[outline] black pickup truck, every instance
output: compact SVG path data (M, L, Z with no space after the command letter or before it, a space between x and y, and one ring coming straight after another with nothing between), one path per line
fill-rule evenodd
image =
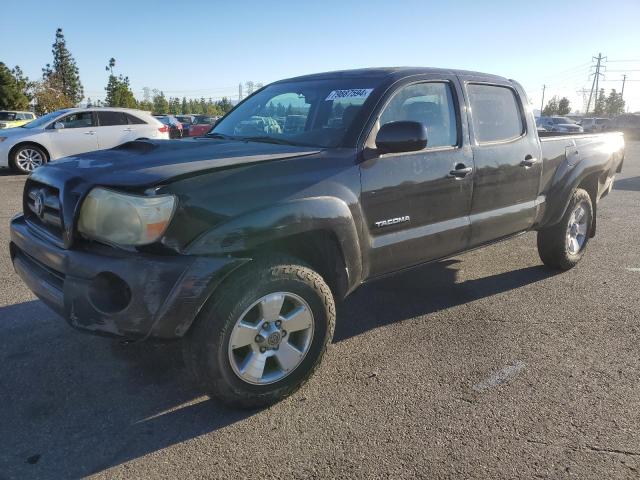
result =
M134 141L111 150L89 153L55 161L36 170L25 183L22 213L11 221L10 253L15 269L32 291L77 329L133 339L183 339L186 365L210 394L237 406L267 405L295 391L317 367L335 328L335 305L362 283L536 229L540 258L551 268L567 270L578 262L596 231L597 204L611 189L615 173L621 171L625 145L621 134L557 135L540 139L526 94L517 82L497 76L464 71L418 68L383 68L317 74L276 82L257 91L227 114L206 137L182 141Z

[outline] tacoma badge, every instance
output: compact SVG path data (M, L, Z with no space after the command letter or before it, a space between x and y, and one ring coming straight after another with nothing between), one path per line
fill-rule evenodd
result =
M380 221L375 222L376 227L380 228L383 227L401 223L408 222L410 221L410 216L406 216L398 217Z

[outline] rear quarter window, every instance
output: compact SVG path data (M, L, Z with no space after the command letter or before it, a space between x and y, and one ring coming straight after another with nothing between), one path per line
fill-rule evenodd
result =
M524 124L518 99L514 91L508 87L480 84L469 84L467 87L471 109L472 122L475 138L478 143L486 143L511 140L520 137L524 132Z
M132 114L125 113L125 115L128 121L128 124L146 124L146 122Z

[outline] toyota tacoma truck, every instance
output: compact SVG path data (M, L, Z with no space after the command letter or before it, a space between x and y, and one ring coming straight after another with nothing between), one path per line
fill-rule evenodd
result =
M10 253L16 272L39 298L79 330L133 339L181 339L187 368L210 394L234 406L252 407L271 404L299 389L317 367L334 332L335 304L364 283L535 229L540 260L550 268L568 270L578 263L596 229L597 209L624 163L624 140L622 134L549 134L540 139L528 98L519 83L499 76L456 70L417 68L384 68L322 73L275 82L255 92L219 121L206 137L184 141L133 141L116 148L69 157L36 169L24 184L23 212L11 220ZM293 115L302 119L299 129L260 128ZM259 117L270 122L250 122Z

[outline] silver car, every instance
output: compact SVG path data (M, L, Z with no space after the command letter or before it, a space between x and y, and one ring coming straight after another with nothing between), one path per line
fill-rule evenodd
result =
M566 117L556 116L542 116L536 119L536 123L538 127L543 127L547 131L553 132L574 133L583 133L584 131L583 127L577 124L572 120Z

